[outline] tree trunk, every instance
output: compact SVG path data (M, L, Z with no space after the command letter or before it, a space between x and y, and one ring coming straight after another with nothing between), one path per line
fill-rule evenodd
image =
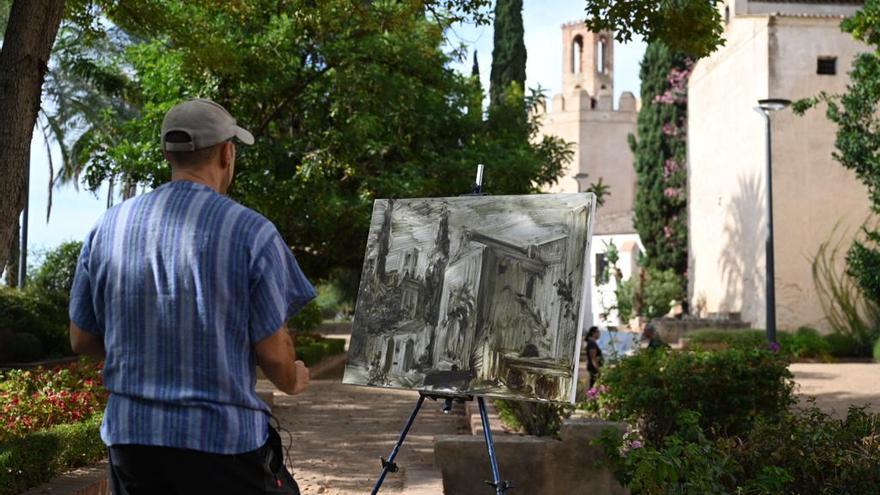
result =
M18 284L19 251L20 239L20 217L16 215L16 220L13 229L8 255L9 261L6 265L6 284L8 287L15 288Z
M8 260L10 244L17 221L17 214L24 207L24 192L26 175L29 165L31 139L41 101L41 91L51 50L64 12L64 0L15 0L12 5L0 55L0 178L0 267L5 267Z

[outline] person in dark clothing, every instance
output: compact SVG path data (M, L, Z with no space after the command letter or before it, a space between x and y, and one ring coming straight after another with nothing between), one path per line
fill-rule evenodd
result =
M597 379L598 379L603 362L602 353L601 349L598 344L598 340L600 332L597 326L591 326L587 333L587 367L590 377L589 388L593 388Z
M660 350L669 348L669 345L662 340L657 333L656 328L653 324L647 324L644 329L642 338L643 344L647 349L656 350Z

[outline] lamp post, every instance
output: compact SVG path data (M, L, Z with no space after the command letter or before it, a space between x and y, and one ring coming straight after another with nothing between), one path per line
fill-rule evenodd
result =
M770 343L776 343L775 283L773 212L771 126L770 113L786 108L792 103L789 99L760 99L755 110L764 117L766 126L766 172L767 194L767 215L766 262L766 330L767 338Z

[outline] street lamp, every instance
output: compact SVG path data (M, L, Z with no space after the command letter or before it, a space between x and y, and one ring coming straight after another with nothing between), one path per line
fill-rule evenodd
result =
M772 343L776 342L775 286L773 211L771 126L770 113L786 108L791 104L791 100L771 98L759 100L755 110L764 117L766 125L766 172L767 194L767 214L766 263L766 331L768 341Z

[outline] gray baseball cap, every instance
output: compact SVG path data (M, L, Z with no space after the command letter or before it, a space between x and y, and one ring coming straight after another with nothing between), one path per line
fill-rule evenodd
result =
M161 131L162 149L166 151L193 151L209 147L236 137L243 144L250 145L254 144L254 137L250 132L236 125L236 121L229 112L220 105L210 100L197 98L180 103L172 108L164 117ZM167 133L177 131L185 133L190 137L190 141L184 142L166 142Z

